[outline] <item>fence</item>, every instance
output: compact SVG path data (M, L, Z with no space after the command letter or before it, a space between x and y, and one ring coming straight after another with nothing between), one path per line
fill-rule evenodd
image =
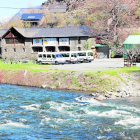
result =
M124 67L127 67L136 66L136 58L133 58L132 60L129 58L124 58Z

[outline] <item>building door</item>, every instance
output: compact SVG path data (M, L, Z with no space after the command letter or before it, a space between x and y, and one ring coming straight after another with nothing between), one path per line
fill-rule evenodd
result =
M106 47L96 47L97 53L97 57L98 59L109 58L109 47L108 46Z

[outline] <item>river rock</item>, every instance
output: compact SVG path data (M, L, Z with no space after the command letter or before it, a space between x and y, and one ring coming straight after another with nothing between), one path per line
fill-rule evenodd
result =
M111 99L116 99L116 96L115 95L111 95L110 98Z
M46 87L47 89L47 85L42 85L41 87L45 89Z
M103 95L107 98L110 98L111 94L110 96L108 93L106 93Z
M97 99L95 100L101 101L106 99L106 97L102 95L100 95L94 99Z
M96 97L98 95L96 93L92 93L88 96L91 96Z
M50 87L50 89L56 89L56 87L52 87L54 86Z
M119 89L116 90L118 94L119 93L122 91Z
M122 94L121 93L118 93L114 95L119 98L120 97L122 97Z

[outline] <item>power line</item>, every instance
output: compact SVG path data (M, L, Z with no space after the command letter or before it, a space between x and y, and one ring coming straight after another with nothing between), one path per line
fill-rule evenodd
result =
M36 7L30 8L21 8L9 7L0 7L2 9L36 9L34 8L40 9ZM39 8L42 9L48 9L46 8Z
M0 7L0 9L49 9L47 7L45 8L39 8L35 7L29 8L22 8L10 7ZM88 8L76 8L79 9L92 9L92 7Z

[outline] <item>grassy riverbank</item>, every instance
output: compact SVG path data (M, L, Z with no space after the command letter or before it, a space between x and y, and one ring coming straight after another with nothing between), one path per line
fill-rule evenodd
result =
M14 84L28 86L42 87L46 88L57 89L71 90L88 91L95 92L97 91L102 92L106 92L113 89L115 91L119 86L122 82L125 83L125 81L120 75L120 73L125 73L140 72L140 67L117 68L115 68L109 69L102 71L103 70L91 72L68 71L54 69L53 65L41 65L29 63L8 64L4 64L1 60L0 65L0 81L1 83Z

